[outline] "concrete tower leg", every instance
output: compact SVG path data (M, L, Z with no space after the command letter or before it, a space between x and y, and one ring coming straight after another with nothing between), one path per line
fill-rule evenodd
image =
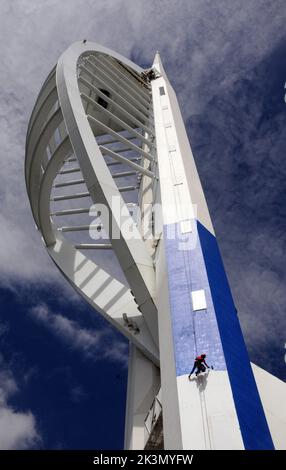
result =
M124 446L125 450L143 450L147 439L144 422L153 401L154 397L158 392L160 385L160 376L159 369L130 342L128 375L127 396L126 408L125 431L125 442Z

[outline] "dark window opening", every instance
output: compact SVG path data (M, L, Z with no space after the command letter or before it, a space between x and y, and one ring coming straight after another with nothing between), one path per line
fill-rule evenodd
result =
M164 87L159 87L159 91L161 96L166 94L165 93Z
M102 97L98 96L97 100L98 104L105 108L106 109L108 105L108 102L103 99ZM100 89L101 92L108 97L110 97L110 92L104 89Z

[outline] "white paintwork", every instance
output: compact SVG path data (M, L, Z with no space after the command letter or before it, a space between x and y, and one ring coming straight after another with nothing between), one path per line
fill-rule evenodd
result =
M125 441L124 448L127 450L139 450L144 448L145 442L145 419L152 404L153 400L159 389L160 385L160 376L159 369L138 350L134 345L130 344L128 371L128 377L125 426Z
M266 371L254 364L252 364L252 368L259 392L268 424L274 444L276 450L286 450L286 383Z
M192 221L190 220L184 220L180 222L180 225L181 233L184 234L192 232Z
M173 339L171 327L171 314L169 302L168 287L168 280L166 264L164 241L161 237L156 253L156 260L157 298L159 333L160 356L161 386L163 413L164 443L165 449L170 449L177 450L182 449L182 434L178 398Z
M207 450L237 450L244 448L240 432L233 399L232 393L229 382L227 371L211 371L197 377L193 376L190 381L187 374L178 378L178 392L179 408L182 432L182 449Z
M161 77L152 82L152 91L157 148L157 153L160 181L163 220L164 224L170 224L194 218L193 208L187 183L177 137L176 129L171 110L167 94L160 96L159 89L166 81Z
M160 150L166 156L169 152L169 161L176 161L172 177L168 168L162 170L162 177L160 173L162 196L170 206L176 204L176 198L184 204L184 212L187 213L193 206L197 208L197 218L210 232L214 234L214 230L212 224L192 152L180 110L176 95L167 77L162 64L159 53L157 53L154 60L153 65L161 74L161 77L152 82L152 92L154 110L161 108L163 112L162 117L158 115L156 118L155 123L157 146L157 152ZM183 218L192 218L193 214L184 216L182 213L178 214L170 211L170 215L166 214L165 223L179 222ZM172 180L174 184L183 183L171 194L164 194L163 185L166 192L171 188L170 184ZM164 86L165 95L161 96L159 88ZM165 132L167 136L167 144L164 136ZM187 179L185 175L190 175Z
M207 307L206 299L205 295L205 291L203 289L194 291L191 292L193 309L195 311L197 311L208 308Z
M204 289L199 289L201 290L195 290L191 292L192 297L193 309L194 310L203 310L207 308L207 304L206 297Z

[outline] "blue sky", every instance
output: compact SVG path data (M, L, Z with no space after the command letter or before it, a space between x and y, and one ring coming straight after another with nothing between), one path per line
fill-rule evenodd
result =
M284 98L286 76L284 23L286 18L285 1L247 0L159 0L151 1L127 0L87 1L71 0L64 2L53 0L8 0L0 5L1 60L0 65L0 146L1 152L0 191L0 291L1 301L0 336L0 448L93 449L122 448L128 349L126 342L80 299L61 276L46 254L34 225L25 191L23 171L25 136L29 117L41 84L61 53L72 41L87 38L114 49L143 66L149 66L158 48L168 75L177 92L227 271L252 361L285 380L286 368L284 359L286 338L285 239L285 190L286 106Z
M1 340L4 361L2 365L3 369L10 372L10 377L17 385L17 390L8 397L9 406L14 410L26 413L30 410L35 418L35 435L30 431L30 441L18 438L18 446L54 449L85 449L98 448L103 449L122 448L123 444L122 428L124 420L124 408L126 389L126 362L127 344L123 344L122 357L106 357L106 351L111 352L113 345L120 350L121 338L114 332L108 331L103 347L97 347L96 337L108 328L105 322L85 304L79 305L75 313L75 306L62 298L59 289L51 295L51 289L37 291L38 302L46 301L45 305L41 304L43 311L36 314L32 311L35 302L31 301L30 294L25 288L19 297L6 290L0 290L6 308L2 314L2 322L8 327ZM60 311L60 317L66 321L61 328L60 324L52 326L54 318L50 308L54 312ZM41 320L41 314L50 318ZM39 302L35 303L39 311ZM51 329L47 327L48 320Z

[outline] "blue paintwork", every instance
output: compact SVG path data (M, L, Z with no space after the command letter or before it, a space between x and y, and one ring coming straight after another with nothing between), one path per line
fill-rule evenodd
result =
M193 365L194 359L197 355L205 352L209 363L217 370L226 370L226 366L210 290L202 252L196 231L196 223L192 233L184 235L180 233L179 224L172 224L164 227L164 237L168 272L169 292L169 298L171 310L174 344L176 372L177 376L189 373ZM191 291L205 289L207 309L195 312L192 311ZM188 239L198 241L192 250L181 250L186 244Z
M226 363L240 426L245 448L251 450L274 449L273 443L251 367L243 336L223 264L215 236L210 233L203 225L197 222L198 232L206 268L218 325L222 342Z

